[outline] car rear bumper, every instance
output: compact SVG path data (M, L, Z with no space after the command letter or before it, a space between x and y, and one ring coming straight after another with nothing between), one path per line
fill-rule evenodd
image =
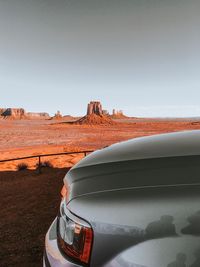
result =
M43 260L43 267L80 267L82 266L71 262L65 258L63 256L60 252L60 251L57 245L56 225L56 218L48 230L48 231L45 238L45 248Z

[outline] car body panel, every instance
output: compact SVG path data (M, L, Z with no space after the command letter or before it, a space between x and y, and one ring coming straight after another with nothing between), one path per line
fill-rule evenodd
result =
M194 173L198 165L200 157L200 131L190 131L188 132L184 132L165 134L133 139L129 141L119 143L93 153L89 155L73 167L67 174L64 180L64 182L68 190L68 199L69 201L74 198L82 195L105 190L116 190L129 187L146 186L177 184L184 183L188 183L188 176L192 171L191 183L199 183L198 172ZM180 168L186 169L180 174ZM176 172L176 175L172 174ZM175 170L180 167L177 171Z
M194 130L192 131L185 131L172 133L168 133L136 138L118 143L112 145L100 150L98 150L90 154L74 166L74 168L84 167L94 165L111 162L118 162L143 159L158 158L176 157L183 156L200 155L200 130Z
M68 201L83 195L91 194L104 191L123 190L128 188L147 187L159 186L200 183L199 175L200 169L199 164L200 160L200 156L189 156L185 157L181 157L165 158L130 161L116 162L84 167L78 167L69 171L64 180L65 183L68 189Z
M170 238L159 239L148 241L132 248L120 254L115 258L106 264L105 267L182 267L186 266L193 267L200 267L200 239L189 236L185 237L177 238Z
M67 174L64 179L68 194L65 199L65 203L70 212L86 221L92 226L94 237L92 249L90 267L97 267L187 267L199 267L200 245L200 130L191 132L177 133L141 138L114 145L91 154L74 166ZM65 259L58 250L55 235L52 241L50 231L47 235L46 241L47 255L52 267L76 267L69 259Z
M183 186L172 186L148 188L137 188L117 191L86 195L73 200L68 204L68 208L74 212L85 218L91 223L94 233L94 240L91 263L91 266L115 266L112 262L118 262L118 266L122 259L128 263L119 266L138 266L150 266L159 267L160 261L159 250L157 251L158 255L151 258L149 253L149 263L144 264L144 261L135 261L132 255L141 248L141 252L148 242L149 252L152 245L152 252L156 247L156 240L160 244L159 248L161 254L168 250L166 261L169 265L175 259L172 252L181 253L185 254L191 263L195 253L200 247L200 185L187 185ZM142 252L146 256L146 249Z

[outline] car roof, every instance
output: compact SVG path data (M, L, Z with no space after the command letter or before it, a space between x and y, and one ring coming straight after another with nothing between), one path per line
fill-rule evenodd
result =
M174 157L189 156L196 155L200 155L200 130L194 130L192 131L187 131L171 133L155 135L144 137L136 138L126 141L115 144L100 150L95 151L79 162L74 168L100 164L105 163L118 162L131 160L152 159L157 158Z

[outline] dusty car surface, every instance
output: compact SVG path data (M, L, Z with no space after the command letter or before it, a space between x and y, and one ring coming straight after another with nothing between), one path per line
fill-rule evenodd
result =
M200 131L191 131L158 135L154 136L139 138L119 143L93 153L89 155L77 164L66 174L59 213L46 235L44 259L44 266L61 267L96 266L113 267L195 267L200 266Z

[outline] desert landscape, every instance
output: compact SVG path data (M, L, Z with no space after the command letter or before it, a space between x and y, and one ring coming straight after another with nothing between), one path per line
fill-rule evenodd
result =
M42 266L42 258L45 234L50 224L56 215L60 200L60 191L62 187L62 181L68 169L85 156L84 153L76 154L72 152L94 151L110 145L114 143L138 137L176 131L195 130L200 129L200 119L196 118L176 118L172 119L168 118L142 118L128 117L121 111L113 110L112 115L102 108L101 102L93 101L88 104L85 116L79 118L68 115L63 117L59 111L51 118L48 113L30 113L21 108L17 109L0 109L0 161L24 157L51 154L70 152L72 154L66 155L58 155L41 157L41 173L38 173L38 158L34 158L4 162L0 162L0 168L1 222L0 226L1 236L4 241L0 243L0 267L15 266Z
M191 130L200 129L200 118L165 119L157 118L135 118L125 116L122 111L117 111L113 110L113 114L109 115L107 111L103 110L100 102L91 102L88 106L86 115L82 118L78 118L71 116L61 116L59 112L52 117L45 113L40 113L30 116L25 114L24 109L15 109L8 114L0 116L0 160L10 159L37 155L67 152L71 152L89 150L93 151L110 145L114 143L127 140L132 138L169 132ZM53 167L60 168L70 167L80 159L82 155L72 155L68 156L58 156L43 158L44 161L50 161ZM19 162L12 161L7 163L0 163L0 170L16 170ZM37 163L37 159L30 159L24 162L28 164L28 169L34 169Z

